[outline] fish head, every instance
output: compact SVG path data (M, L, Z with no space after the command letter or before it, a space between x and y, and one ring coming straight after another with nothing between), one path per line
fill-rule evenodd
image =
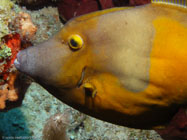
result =
M84 71L85 67L89 66L90 60L90 53L89 49L90 45L88 45L88 40L85 33L86 28L81 28L84 27L83 23L77 24L73 22L70 22L62 28L63 29L49 40L34 46L28 48L19 52L17 56L17 60L15 61L15 65L18 70L29 75L35 79L51 85L59 85L64 88L72 88L77 86L81 80L81 76Z

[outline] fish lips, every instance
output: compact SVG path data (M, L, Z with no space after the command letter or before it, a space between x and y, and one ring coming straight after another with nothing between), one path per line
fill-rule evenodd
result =
M27 60L22 57L26 57L25 54L24 55L22 51L20 51L19 53L18 51L17 57L14 61L14 66L15 64L16 69L21 70L21 65L23 62L23 61Z
M29 76L33 75L33 70L31 68L33 67L33 63L30 63L31 60L27 58L29 57L28 55L28 51L26 48L25 50L21 50L23 51L18 52L17 57L14 61L14 64L17 70L19 70L19 71L29 75L31 75Z

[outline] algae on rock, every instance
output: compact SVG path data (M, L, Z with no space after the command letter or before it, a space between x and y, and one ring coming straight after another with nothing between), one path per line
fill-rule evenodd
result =
M6 59L7 57L11 55L11 50L8 48L6 46L1 40L2 37L10 33L10 29L9 31L8 25L11 20L12 14L13 16L12 10L11 10L14 4L14 3L9 0L0 0L0 48L1 46L0 55L0 59L4 58Z
M1 46L0 53L0 59L5 59L12 55L11 50L12 49L8 47L3 43L1 44L0 45Z
M13 14L11 10L13 6L14 3L9 0L0 0L0 38L1 38L10 32L8 26L8 25L11 20L12 14Z

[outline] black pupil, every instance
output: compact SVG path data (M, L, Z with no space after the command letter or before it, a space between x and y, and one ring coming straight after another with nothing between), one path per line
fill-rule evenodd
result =
M73 39L71 39L70 42L73 47L77 47L78 45L78 43Z

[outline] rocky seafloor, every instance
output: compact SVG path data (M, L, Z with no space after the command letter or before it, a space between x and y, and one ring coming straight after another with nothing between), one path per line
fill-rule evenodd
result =
M71 140L162 140L160 136L156 132L152 130L144 130L132 129L120 126L115 125L105 122L96 119L81 113L66 105L54 97L50 94L43 88L39 85L37 83L33 82L28 89L25 95L25 97L21 106L10 110L7 112L0 112L0 136L2 136L2 139L27 139L40 140L43 136L42 132L48 118L57 113L61 113L68 112L68 122L66 132L67 130L67 137ZM58 10L54 7L49 7L37 10L30 11L23 7L14 4L14 8L11 10L15 10L18 12L22 11L30 14L32 18L33 23L37 26L37 31L35 37L30 41L34 44L37 44L46 40L58 31L63 26L60 21L58 17Z

